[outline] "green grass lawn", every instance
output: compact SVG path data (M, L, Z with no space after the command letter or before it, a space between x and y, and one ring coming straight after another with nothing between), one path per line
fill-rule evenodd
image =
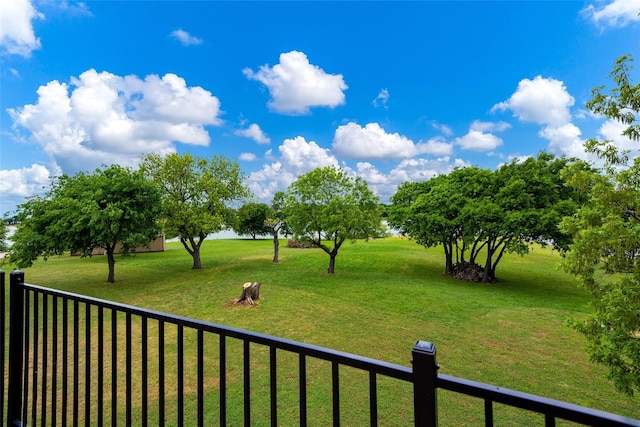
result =
M318 249L292 249L281 246L281 264L271 264L273 246L271 240L214 240L205 242L202 250L203 270L191 270L191 258L178 243L168 243L166 252L142 254L116 260L116 284L106 284L107 267L105 258L54 257L25 270L26 282L255 331L410 366L411 350L417 339L436 343L440 372L620 414L640 419L640 398L620 395L605 378L605 369L588 362L584 338L565 324L567 317L585 317L589 311L587 295L570 276L559 270L560 256L548 249L537 248L525 257L506 255L496 271L501 282L493 284L468 283L445 276L442 251L438 248L427 250L411 241L395 237L344 245L337 258L335 275L327 275L328 256ZM441 425L473 425L481 419L482 401L441 391L439 395ZM380 379L381 425L406 425L413 415L399 416L411 406L410 388ZM326 383L310 381L309 416L323 426L332 404ZM543 425L542 417L497 406L496 425ZM261 281L261 299L256 307L241 307L227 304L240 295L243 282ZM347 387L343 410L358 413L359 390ZM361 373L346 371L342 383L348 384ZM287 402L287 394L295 395L296 389L288 390L284 379L281 401ZM282 410L283 416L297 416L295 407ZM231 416L242 411L241 407L229 410ZM310 372L324 368L311 363ZM296 373L295 358L291 370ZM400 405L400 409L385 409Z

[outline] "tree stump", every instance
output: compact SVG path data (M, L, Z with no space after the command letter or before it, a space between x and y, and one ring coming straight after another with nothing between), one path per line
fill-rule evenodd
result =
M261 283L259 282L244 282L241 295L236 302L238 304L245 304L254 305L254 301L260 298L259 294Z

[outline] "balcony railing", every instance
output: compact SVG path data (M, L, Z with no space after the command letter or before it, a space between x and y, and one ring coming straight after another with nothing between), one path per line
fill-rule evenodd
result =
M557 418L594 426L640 426L640 421L609 413L437 373L435 345L419 340L411 350L412 366L407 367L285 339L56 290L25 284L23 272L15 271L10 274L9 305L6 311L5 273L0 270L0 306L4 310L0 319L0 338L9 350L0 352L0 375L9 380L0 382L0 417L8 426L69 425L159 425L195 426L214 425L289 425L293 422L305 427L310 417L308 403L309 385L324 385L330 398L320 410L314 405L313 411L322 413L335 426L352 419L348 411L364 412L367 424L375 427L379 421L379 391L381 381L395 381L406 385L408 406L403 423L418 426L436 426L438 422L437 389L448 390L484 400L484 425L493 426L495 403L543 414L545 426L554 426ZM354 377L353 371L364 377L367 399L358 407L343 407L342 402L352 385L343 379Z

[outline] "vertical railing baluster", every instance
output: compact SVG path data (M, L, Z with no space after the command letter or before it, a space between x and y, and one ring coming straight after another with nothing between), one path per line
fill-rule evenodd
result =
M68 385L69 381L68 374L68 348L69 344L68 318L68 298L63 297L63 301L62 338L62 408L62 421L61 425L66 426L68 417Z
M305 427L307 424L307 395L306 372L306 359L304 354L300 353L299 356L299 401L300 423L300 427Z
M336 427L340 426L340 406L339 371L339 363L333 360L332 365L332 402L333 422L333 426Z
M126 409L126 426L129 427L132 425L132 329L131 325L132 317L130 312L126 312L126 325L125 362L126 396L125 405Z
M102 427L104 423L104 306L98 306L98 331L97 344L98 358L97 381L97 426Z
M47 411L47 390L48 368L48 362L49 358L48 351L48 330L49 326L48 315L48 295L45 293L42 294L42 318L43 332L42 341L43 345L42 350L42 380L41 399L42 403L41 414L41 426L44 427L47 425L46 419Z
M5 293L6 289L5 282L5 272L0 269L0 311L1 309L0 324L0 377L3 381L0 381L0 420L4 421L5 395L5 360L6 336L5 332L6 324L6 317L9 313L6 308Z
M178 397L178 404L177 413L178 423L179 427L184 425L184 351L183 347L184 339L184 330L182 325L178 325L177 336L177 350L178 354L177 361L177 375L178 373L177 381L178 391L177 389Z
M85 410L85 426L90 427L91 423L91 411L90 413L92 399L91 398L91 326L91 305L88 303L85 304L85 359L86 357L85 366L85 404L84 402Z
M245 427L250 427L251 423L251 404L250 381L250 341L246 339L243 342L243 367L244 397L244 423Z
M115 309L111 309L111 360L111 392L112 396L111 400L111 426L116 427L117 425L117 410L118 402L117 395L118 373L118 348L117 335L118 337L117 328L117 312Z
M72 422L74 427L78 427L79 407L79 325L79 301L74 299L73 310L74 327L73 346L73 388L73 418Z
M38 354L39 346L39 295L34 292L33 295L33 363L32 382L31 405L31 425L36 425L37 415L38 391L39 352Z
M277 351L276 347L272 346L270 348L270 390L271 412L271 427L277 427L278 423L277 422L278 417L277 414Z
M58 375L58 346L59 348L58 339L58 319L59 303L58 298L55 294L52 299L52 374L51 397L52 400L51 405L51 425L57 425L57 404L58 394L57 390L58 382L57 383Z
M159 427L164 427L165 423L165 347L164 342L165 338L164 325L164 321L160 320L158 322L158 364L159 368L158 379L158 407Z
M545 427L555 427L556 425L555 418L553 415L549 414L545 414Z
M437 426L437 394L436 390L437 382L437 372L438 366L436 362L436 350L435 345L429 342L419 341L414 346L412 352L413 375L414 397L414 420L416 426L425 427L433 427Z
M370 371L369 374L369 380L370 412L370 426L375 427L378 425L378 414L377 407L378 409L377 400L377 377L375 373Z
M485 427L493 427L494 423L493 414L493 401L489 399L485 399L484 402L484 409Z
M24 356L24 373L20 373L24 377L22 415L21 421L22 419L26 425L28 420L29 388L29 377L28 373L30 364L29 365L30 344L30 334L31 326L30 328L31 304L31 292L24 290L24 300L25 304L24 309Z
M142 338L142 346L141 350L142 358L142 376L141 380L142 382L141 387L142 419L142 425L145 427L148 425L148 339L147 335L148 331L147 320L147 316L142 316L141 322Z
M197 349L197 407L198 427L204 427L204 331L200 328L198 328Z
M219 382L220 404L219 412L220 420L220 426L226 426L226 357L226 339L225 335L221 334L219 336L219 361L220 365L219 372Z
M23 359L25 352L24 347L26 347L23 340L25 325L25 303L24 290L21 285L24 284L24 272L17 270L10 273L10 278L9 343L9 361L8 384L7 409L8 424L20 425L25 418L22 417L23 397ZM4 284L5 279L3 271L1 281ZM4 340L3 342L3 352L4 350ZM4 297L4 288L2 293Z

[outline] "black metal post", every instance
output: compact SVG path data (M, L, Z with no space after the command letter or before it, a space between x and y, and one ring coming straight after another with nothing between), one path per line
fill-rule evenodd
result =
M437 418L437 394L436 390L437 382L437 372L438 366L436 362L436 349L433 343L422 341L417 341L413 348L412 353L414 396L414 421L416 427L435 427L438 425Z
M22 414L23 399L22 386L23 354L24 350L23 345L24 313L24 289L20 286L24 284L24 272L17 270L10 273L10 317L9 340L9 357L8 390L7 426L11 427L22 426L22 422L21 418Z

